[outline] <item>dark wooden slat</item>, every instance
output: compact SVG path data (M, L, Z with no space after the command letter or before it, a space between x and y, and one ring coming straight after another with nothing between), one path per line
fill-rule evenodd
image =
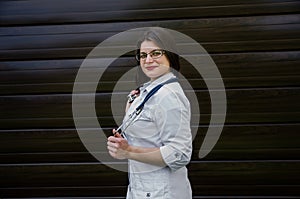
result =
M285 160L299 160L299 155L300 149L295 146L291 146L280 148L282 146L276 146L272 150L271 145L266 147L256 148L250 145L245 145L253 147L250 149L242 149L238 148L230 149L217 149L219 144L209 154L204 160L222 160L226 159L231 160L251 160L255 159L262 160L276 159ZM40 152L32 153L15 153L12 152L8 153L0 153L1 160L1 164L15 164L38 163L69 163L76 162L80 163L87 162L98 162L98 160L88 152L50 152L38 153ZM196 161L199 160L199 148L194 147L194 150L192 160ZM300 137L292 136L298 139ZM257 138L265 137L264 135ZM277 139L275 142L279 142ZM223 141L219 141L220 144Z
M75 33L80 34L90 33L113 32L120 32L135 28L144 27L156 26L160 26L180 31L191 29L198 29L211 28L238 27L242 27L246 28L252 26L265 26L272 25L295 24L299 24L300 14L291 14L281 15L275 14L277 15L255 16L232 17L220 18L204 18L169 20L154 21L132 22L96 23L80 24L69 24L65 24L46 26L48 25L38 26L28 26L6 27L0 27L0 36L13 36L48 35L71 34Z
M299 86L298 79L299 81L299 75L290 75L288 76L256 77L226 78L222 78L226 88L235 88L242 87L246 88L261 87L276 87L280 86L287 87L294 87ZM26 94L61 93L68 93L72 92L74 83L39 83L35 84L5 84L0 85L0 91L3 95ZM112 91L115 85L115 82L101 82L101 88L98 88L97 92L108 92ZM190 79L190 84L196 89L205 89L207 84L202 80L198 80ZM120 88L122 92L127 92L129 88L135 88L137 87L134 81L130 82L121 82L124 84L124 88ZM94 85L94 83L85 83L86 86L90 85ZM207 80L212 82L215 80Z
M37 60L52 59L50 58L57 59L71 59L84 58L94 49L91 47L88 47L84 48L70 48L56 49L52 49L26 50L0 50L0 60L6 60L4 61L11 60ZM18 55L17 57L14 55Z
M56 127L57 128L74 128L74 119L66 117L64 118L60 118L54 117L56 118L39 118L17 119L1 119L0 121L1 129L22 129L27 128L31 129L50 128ZM269 122L276 123L288 123L299 122L297 118L300 118L299 113L288 113L285 112L281 113L268 113L262 114L264 113L241 114L237 113L233 114L226 114L226 122L229 123L239 124L244 123L271 123ZM98 120L102 127L106 128L107 127L115 127L116 125L115 121L110 117L98 117ZM201 125L208 124L211 118L209 114L201 114L200 121ZM83 128L89 128L96 127L92 121L88 118L82 118L82 121L84 121L85 125Z
M15 165L17 166L9 165L5 166L5 165L0 166L1 174L1 178L0 185L2 188L7 187L38 187L81 186L119 186L127 184L127 173L115 170L105 165L99 164L78 164L74 163L74 164L61 165L57 164L48 164L44 165L40 164L34 165Z
M237 27L231 26L220 28L210 28L188 29L181 30L181 32L191 37L200 43L215 42L226 42L249 41L254 41L258 39L263 40L269 40L298 39L298 35L300 34L300 24L271 24L267 26L253 26ZM90 47L95 46L104 40L118 33L119 32L97 32L93 33L85 33L84 35L76 33L71 34L43 35L29 35L21 36L23 35L13 36L1 36L0 39L1 45L0 50L13 50L59 48L69 48ZM132 44L135 44L137 38L128 38L128 42L132 40ZM123 44L119 43L118 47Z
M38 70L49 70L70 69L74 69L72 70L78 69L84 60L85 59L55 59L53 60L38 60L16 61L4 61L0 62L0 67L1 65L0 71L17 71ZM137 62L132 58L134 57L121 57L117 59L111 64L111 67L126 67L134 65ZM280 53L275 56L279 56L284 60L296 60L298 56L298 52L289 52L291 53L286 52L286 55ZM98 63L99 59L94 59L96 60L89 59L90 62L94 62L91 64L86 66L86 68L92 69L101 67ZM271 55L267 54L267 57Z
M260 4L217 6L200 6L173 8L158 8L148 9L124 10L117 10L99 11L87 12L47 13L42 15L38 13L31 13L16 15L2 15L0 21L2 26L16 25L49 24L74 23L93 22L97 21L106 22L122 21L143 20L152 20L184 18L211 17L218 17L250 15L273 14L277 14L294 13L299 11L299 2L296 1L292 2L280 2Z
M50 128L54 127L59 128L74 128L74 118L30 118L28 119L0 119L1 129L22 129L26 128L31 129ZM258 121L262 123L266 123L270 122L270 120L274 123L286 122L284 123L292 122L297 122L295 118L299 118L299 113L286 113L276 114L274 113L273 115L269 114L249 114L248 116L241 114L235 114L227 115L226 118L227 123L232 123L236 124L245 123L257 123ZM98 120L102 128L115 127L116 125L115 121L110 117L98 117ZM201 125L205 125L209 123L211 116L208 114L201 114L200 118ZM88 118L82 118L82 121L85 121L85 126L81 127L83 128L96 127L94 123ZM121 119L121 117L118 118Z
M269 125L265 124L263 125L225 125L220 138L213 150L205 159L210 160L265 160L279 159L284 160L299 160L300 145L299 132L300 128L299 124L284 124L286 125L277 124ZM0 130L0 164L11 163L27 163L76 162L96 162L98 161L87 152L77 134L76 130L70 129L62 129L44 130ZM207 131L208 126L200 126L195 140L193 141L194 145L193 160L199 160L198 153L204 137ZM106 146L106 140L99 140L99 145ZM111 128L104 129L107 136L111 132Z
M232 185L234 186L228 185L193 185L193 192L195 196L194 199L203 198L216 198L220 199L235 198L247 198L258 199L275 198L282 199L293 198L297 198L299 194L299 185L280 186L272 185Z
M284 162L278 161L270 162L266 161L258 162L254 161L244 162L240 161L234 162L226 161L224 162L207 162L192 163L189 168L190 172L194 174L190 178L192 182L198 182L194 184L211 185L218 185L222 184L231 185L285 185L299 185L299 180L300 174L297 168L300 163L291 161L292 162ZM290 172L294 173L294 175L289 175Z
M16 13L23 14L29 14L34 13L38 14L43 13L54 13L77 12L88 12L96 10L98 11L113 10L119 10L138 9L149 9L150 6L152 9L165 8L170 8L170 1L168 0L161 1L159 4L156 2L142 2L142 3L137 0L130 0L126 2L120 1L116 1L112 2L108 0L101 0L100 5L98 0L87 0L83 2L79 0L55 0L50 3L48 2L41 2L32 0L28 0L25 2L19 2L11 1L1 2L1 4L4 8L2 14L5 15L11 15ZM210 0L198 1L186 0L188 1L172 0L172 7L177 8L183 7L204 6L220 6L241 5L262 4L271 3L286 2L290 2L290 0L266 0L264 1L254 0L250 2L240 1L242 0L222 1Z
M193 186L214 186L217 188L221 186L224 187L214 194L220 195L227 194L221 191L228 191L230 188L235 190L234 194L239 195L254 195L261 194L264 189L264 195L271 195L274 193L270 187L276 187L286 190L294 188L299 185L299 162L276 161L264 162L255 161L243 162L229 162L194 162L189 165L190 179ZM122 186L126 185L127 173L119 172L105 166L97 164L75 165L54 165L9 165L0 167L2 177L0 182L1 188L18 187L42 187L63 187L108 186ZM256 191L250 193L246 190L252 190L254 186L262 187ZM241 190L237 189L242 185L251 187L248 189L245 188ZM201 195L212 194L203 190ZM299 190L292 193L299 194ZM267 188L263 189L264 185ZM288 193L281 193L284 195ZM103 195L108 193L102 193Z
M91 186L75 187L77 186L71 187L24 187L4 188L0 188L0 197L8 198L17 197L29 197L43 199L54 199L58 197L60 198L62 197L66 199L68 198L72 199L76 198L80 199L90 199L88 198L95 199L123 199L126 195L127 185L121 186Z
M298 133L300 129L298 124L284 125L277 124L269 125L259 125L225 125L221 135L215 147L205 159L212 160L238 160L236 159L244 160L259 159L263 160L274 159L291 159L299 160L300 156L297 153L299 152ZM193 158L194 160L199 159L198 155L201 144L207 129L207 128L200 127L196 138L194 141L194 150Z

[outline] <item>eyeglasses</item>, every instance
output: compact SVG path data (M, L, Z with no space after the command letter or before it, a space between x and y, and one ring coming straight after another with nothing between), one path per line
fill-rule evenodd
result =
M143 61L147 58L148 54L149 54L152 59L157 59L161 57L165 52L164 50L159 49L155 49L148 53L142 52L140 54L136 54L136 59L139 61L143 60Z

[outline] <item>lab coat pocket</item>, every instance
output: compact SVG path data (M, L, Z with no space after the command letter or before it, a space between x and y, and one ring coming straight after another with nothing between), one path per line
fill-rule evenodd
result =
M136 120L133 124L133 125L135 128L135 133L137 133L136 136L140 136L141 134L143 135L152 136L153 132L157 132L155 128L156 127L151 113L150 110L143 110L140 114Z
M149 110L145 109L147 110L142 110L141 114L140 112L140 117L138 117L137 121L148 122L152 122L153 120L150 110Z
M156 182L145 181L141 182L138 182L136 183L131 187L132 191L133 199L167 199L167 184L162 182Z

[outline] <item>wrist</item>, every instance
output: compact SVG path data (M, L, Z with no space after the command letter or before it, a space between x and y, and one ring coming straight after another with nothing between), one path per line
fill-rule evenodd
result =
M132 159L132 155L133 147L129 145L126 150L125 155L126 159Z

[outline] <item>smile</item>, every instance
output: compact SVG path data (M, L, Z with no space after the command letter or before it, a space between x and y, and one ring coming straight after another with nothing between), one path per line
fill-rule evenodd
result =
M145 68L150 71L151 70L153 70L159 66L149 66L145 67Z

